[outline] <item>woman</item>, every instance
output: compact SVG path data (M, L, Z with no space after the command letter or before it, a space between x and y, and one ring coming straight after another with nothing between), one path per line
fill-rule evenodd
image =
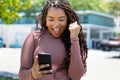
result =
M82 27L80 25L79 20L77 15L74 11L70 5L67 1L68 0L48 0L41 13L38 20L40 20L42 28L39 30L31 32L26 39L22 48L21 55L21 64L20 68L19 75L20 80L80 80L83 75L86 71L86 67L87 49L86 42L82 31ZM51 66L47 64L39 65L38 57L38 53L42 52L51 54L52 62L52 69L50 70L46 70L42 71L42 69L49 66ZM51 73L52 71L52 74L48 74Z

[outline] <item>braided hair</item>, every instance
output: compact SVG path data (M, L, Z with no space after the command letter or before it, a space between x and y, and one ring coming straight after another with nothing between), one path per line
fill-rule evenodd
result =
M64 10L66 14L68 19L67 20L67 27L63 33L62 32L61 39L64 44L66 53L66 56L63 63L61 67L56 70L59 71L63 69L68 69L70 61L70 51L71 53L70 49L71 45L70 40L70 32L68 28L69 28L69 24L74 22L77 21L77 22L80 26L81 27L80 32L78 36L79 38L79 42L81 54L81 58L84 65L85 71L86 73L86 64L87 52L87 48L86 41L84 35L82 31L82 28L80 24L79 19L77 15L73 9L70 5L67 0L48 0L41 13L39 16L38 21L37 19L37 23L40 19L41 23L42 29L47 29L46 24L46 18L47 12L50 7L53 7L60 8Z

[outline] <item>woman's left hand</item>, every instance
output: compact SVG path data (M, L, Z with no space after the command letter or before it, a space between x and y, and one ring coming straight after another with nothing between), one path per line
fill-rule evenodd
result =
M70 36L70 38L77 38L80 31L80 24L79 26L77 22L73 22L75 23L71 23L69 26Z

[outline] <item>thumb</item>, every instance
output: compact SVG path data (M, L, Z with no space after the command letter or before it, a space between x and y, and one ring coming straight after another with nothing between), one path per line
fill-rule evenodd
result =
M38 63L38 55L35 55L34 58L34 64L37 65Z

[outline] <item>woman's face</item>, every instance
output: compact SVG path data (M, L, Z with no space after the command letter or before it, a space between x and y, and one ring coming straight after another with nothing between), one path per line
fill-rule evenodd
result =
M60 8L59 8L52 7L48 9L48 12L46 18L46 26L47 26L49 31L52 35L52 36L56 38L61 37L59 36L63 33L67 26L67 16L64 10Z

